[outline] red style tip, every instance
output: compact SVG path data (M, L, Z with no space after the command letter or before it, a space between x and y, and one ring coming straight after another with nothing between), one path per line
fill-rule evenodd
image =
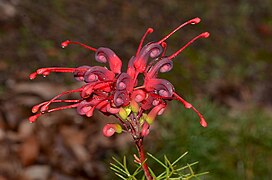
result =
M33 105L32 112L33 113L39 112L38 111L40 107L40 105L35 105L34 107Z
M148 28L147 33L148 34L152 33L154 30L153 28Z
M210 34L209 32L206 32L202 33L202 35L203 38L207 38L211 35Z
M37 74L37 72L33 72L35 73L31 73L29 76L30 80L32 80L36 78Z
M34 115L30 117L29 118L29 122L32 123L36 121L37 119L41 114L37 114L35 115Z
M162 42L161 45L163 47L163 51L161 55L161 57L164 57L166 52L167 44L168 43Z
M70 42L70 40L67 40L61 43L61 47L64 48L68 46Z
M197 17L189 21L190 24L198 24L201 20L201 19Z
M200 122L201 126L205 127L209 126L208 125L204 118L202 118L204 117L200 118Z

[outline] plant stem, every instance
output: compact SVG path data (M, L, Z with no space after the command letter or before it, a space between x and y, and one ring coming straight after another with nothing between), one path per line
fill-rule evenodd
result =
M148 166L146 162L145 154L143 146L143 138L139 138L141 139L136 139L135 141L137 148L140 158L141 164L142 162L142 167L144 171L145 175L147 179L148 180L153 180L153 177L152 177L148 168Z

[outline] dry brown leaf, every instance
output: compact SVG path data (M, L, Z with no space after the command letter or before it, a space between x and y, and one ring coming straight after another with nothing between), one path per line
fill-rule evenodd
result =
M39 152L39 143L36 137L32 136L31 136L24 140L24 141L21 145L19 149L19 156L23 165L25 166L32 165L30 164L34 163L38 156Z

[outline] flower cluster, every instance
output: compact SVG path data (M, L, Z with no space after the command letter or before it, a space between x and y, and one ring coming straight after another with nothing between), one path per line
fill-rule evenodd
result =
M156 42L150 42L143 46L144 41L147 35L153 32L153 28L148 28L141 40L139 46L135 55L129 60L126 72L121 72L122 62L118 56L109 48L101 47L97 49L78 42L68 40L62 43L63 48L71 44L75 44L80 45L94 52L96 61L109 64L109 68L100 66L83 66L75 68L61 68L57 67L43 68L39 69L30 75L30 79L34 79L38 75L46 76L53 72L73 73L76 80L86 82L83 86L77 89L69 90L61 93L50 100L37 105L32 108L32 112L37 113L29 118L29 122L34 122L37 118L43 114L65 109L76 108L79 114L91 117L95 109L107 115L114 115L119 121L119 123L105 125L103 129L103 135L108 136L126 131L132 134L134 138L141 138L145 136L149 133L149 127L153 122L157 115L161 115L166 107L168 101L173 100L177 100L183 104L185 108L191 108L199 116L201 125L206 128L207 124L203 117L194 106L193 106L176 93L172 84L165 79L158 78L158 72L164 73L170 71L173 66L173 59L191 43L200 38L206 38L210 35L207 31L194 38L170 56L166 56L166 40L179 29L189 24L196 24L200 22L200 18L195 18L184 23L160 40ZM80 93L80 99L61 99L61 96L73 93ZM54 108L49 108L52 103L67 103L67 105ZM140 73L144 75L143 84L139 84L138 78Z

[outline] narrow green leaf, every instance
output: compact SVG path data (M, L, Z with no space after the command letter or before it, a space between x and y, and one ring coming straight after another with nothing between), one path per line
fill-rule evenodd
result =
M166 164L165 162L165 166L166 165L168 164L171 169L173 170L173 167L171 163L167 157L168 156L164 156Z
M190 171L193 176L194 174L194 172L190 164L187 164Z
M117 165L113 163L109 163L111 164L109 165L117 168L121 168L120 169L122 168Z
M165 170L164 172L163 172L158 176L157 177L157 178L164 179L165 179L166 175L165 176L166 172Z
M143 175L142 178L142 180L145 180L145 175Z
M134 171L133 175L135 176L140 172L142 171L142 166L140 166Z
M195 175L196 177L204 175L209 174L209 172L204 172L196 174Z
M116 165L111 163L111 166L113 167L109 167L113 170L115 170L113 168L117 169L116 170L116 172L123 173L125 175L127 175L127 172L125 171L120 167Z
M126 178L121 175L117 173L114 174L122 179L126 180L128 178Z
M172 163L173 166L185 156L189 153L187 152L186 152L183 154L177 159Z
M153 154L147 153L148 155L160 164L164 167L167 168L167 166L166 166L159 160L152 155Z
M126 156L124 156L123 161L124 170L126 171L129 176L130 174L130 173L127 168L127 165Z
M156 177L155 173L153 171L149 166L148 168L149 170L151 175L153 178Z
M124 168L123 164L114 157L111 158L122 167Z
M181 171L189 167L188 165L185 166L178 169L175 170L177 171ZM195 163L188 164L191 166L198 164L198 162L193 162Z

